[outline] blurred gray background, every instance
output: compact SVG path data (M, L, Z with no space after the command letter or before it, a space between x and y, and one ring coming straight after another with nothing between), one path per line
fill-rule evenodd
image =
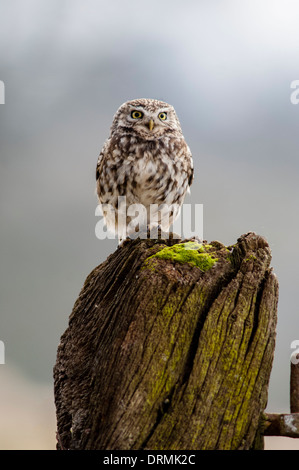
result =
M116 248L116 240L98 240L95 236L96 217L95 168L98 155L108 134L112 118L119 105L130 99L145 97L162 99L175 107L194 157L195 180L187 202L204 204L204 238L231 244L243 233L254 231L268 239L273 253L272 265L279 279L280 287L276 351L269 391L268 412L289 412L289 362L291 341L299 338L298 289L299 284L297 243L298 235L299 105L290 104L291 82L299 77L299 3L295 0L184 0L108 0L2 0L0 8L0 79L5 83L5 104L0 106L0 217L1 255L0 274L1 304L0 337L6 347L6 365L0 365L0 448L53 448L55 444L55 423L52 386L52 370L60 337L67 326L68 318L86 276Z

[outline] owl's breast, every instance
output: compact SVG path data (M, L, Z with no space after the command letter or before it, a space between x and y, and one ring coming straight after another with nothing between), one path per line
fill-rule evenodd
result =
M188 178L186 168L190 163L186 159L188 148L184 140L163 138L163 141L144 141L126 136L116 142L110 141L101 169L98 185L98 194L106 203L120 196L127 196L127 204L140 203L144 205L165 203L170 204L174 202L181 203L188 187Z
M187 189L187 180L183 162L179 156L179 152L175 153L169 146L162 145L157 148L148 148L146 145L141 155L134 162L132 166L132 176L134 183L134 194L138 200L145 205L152 204L173 203L175 199L180 200L180 196L184 195Z

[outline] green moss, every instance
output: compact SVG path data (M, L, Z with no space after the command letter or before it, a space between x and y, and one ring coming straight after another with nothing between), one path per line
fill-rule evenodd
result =
M245 260L246 262L249 261L253 260L253 261L257 259L256 256L252 255L251 255Z
M195 242L187 242L174 245L170 247L166 247L161 250L147 259L147 261L154 258L169 260L176 262L183 263L187 263L193 266L197 267L203 271L206 271L213 267L213 265L219 260L215 256L214 248L212 245L205 245Z

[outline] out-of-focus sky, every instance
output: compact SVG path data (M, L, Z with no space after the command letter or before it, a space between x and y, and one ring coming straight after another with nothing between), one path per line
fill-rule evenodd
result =
M128 99L148 97L164 100L175 107L194 158L195 178L191 193L186 202L204 204L204 238L231 244L243 233L254 231L267 238L273 253L272 265L280 283L276 350L269 391L268 412L289 412L289 375L291 342L299 338L298 291L299 284L297 242L299 234L298 204L299 146L299 106L291 103L291 82L299 78L299 3L295 0L185 0L152 0L148 2L140 0L3 0L0 7L0 78L5 84L5 104L0 104L0 235L1 239L0 290L0 339L5 343L6 365L0 365L0 408L17 414L29 398L47 389L48 393L42 407L53 414L53 404L51 400L52 370L60 337L67 326L68 317L88 273L116 249L117 242L113 240L98 240L95 235L96 216L95 171L97 157L108 134L113 115L119 106ZM53 446L56 423L50 420L53 428L53 440L37 443L33 433L31 442L22 442L12 428L10 443L0 431L0 448L29 448ZM4 414L0 426L5 427Z

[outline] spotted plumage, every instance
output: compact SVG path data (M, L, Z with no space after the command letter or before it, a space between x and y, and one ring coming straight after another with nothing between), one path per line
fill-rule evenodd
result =
M152 99L136 99L125 103L117 110L112 123L110 135L106 141L99 156L96 169L97 191L99 203L104 206L103 212L108 229L116 232L121 240L132 231L140 229L140 225L148 225L152 226L156 223L166 230L177 217L186 194L193 181L193 163L191 153L182 133L181 127L174 108L170 105L164 102ZM125 204L127 209L132 204L141 204L143 219L139 212L138 225L134 210L137 206L132 206L125 219L120 216L121 204ZM107 210L107 203L112 210Z

